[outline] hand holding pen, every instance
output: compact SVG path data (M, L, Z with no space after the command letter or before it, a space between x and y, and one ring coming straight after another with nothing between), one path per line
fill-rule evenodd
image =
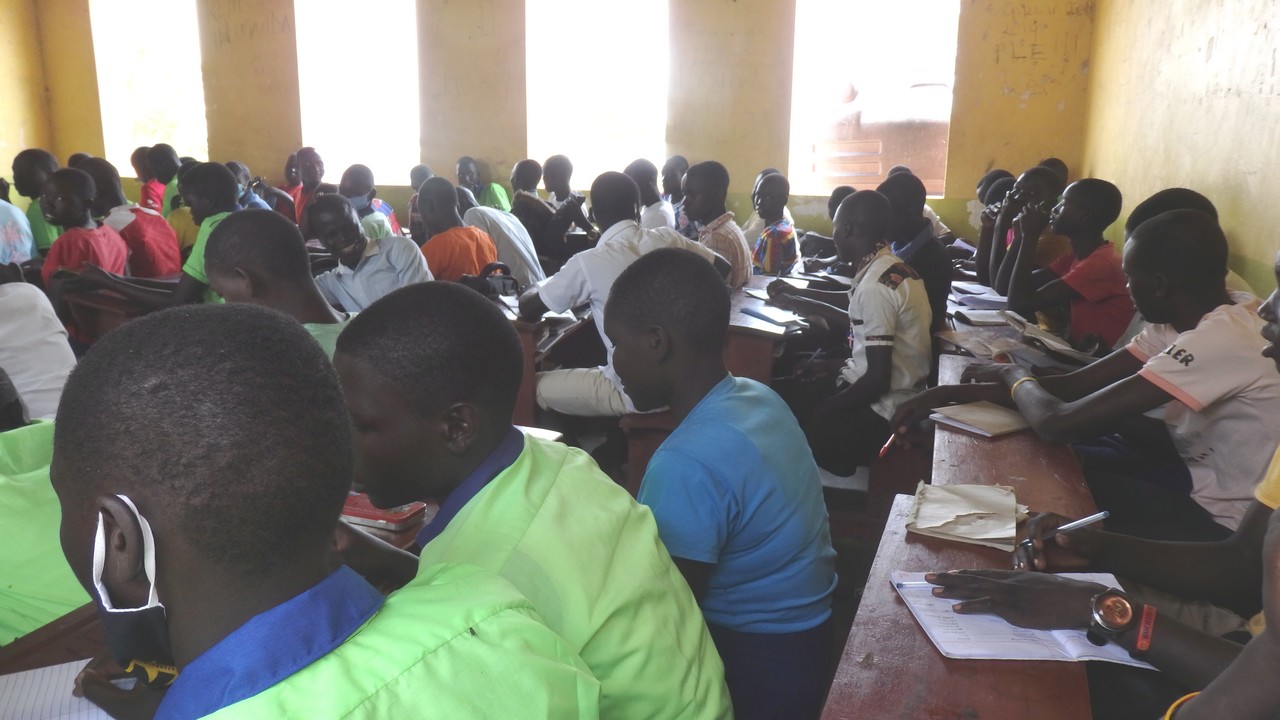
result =
M1108 516L1105 511L1075 521L1053 513L1038 513L1032 516L1027 525L1027 537L1019 543L1014 553L1013 564L1014 569L1044 571L1078 571L1087 569L1102 550L1106 535L1096 524Z

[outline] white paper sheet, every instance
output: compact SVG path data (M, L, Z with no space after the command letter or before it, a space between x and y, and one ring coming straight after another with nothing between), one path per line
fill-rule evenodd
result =
M75 678L90 660L85 659L23 672L0 676L0 718L21 718L25 720L111 720L108 714L89 701L72 695Z

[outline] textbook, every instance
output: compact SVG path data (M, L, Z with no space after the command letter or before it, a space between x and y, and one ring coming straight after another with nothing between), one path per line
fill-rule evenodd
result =
M958 319L972 326L1006 326L1007 324L1001 314L1002 310L997 310L970 308L963 308L953 311L953 315Z
M951 608L958 600L934 597L929 585L915 585L924 582L925 573L894 571L890 579L918 623L943 656L955 659L1058 661L1074 662L1087 661L1109 662L1141 668L1156 669L1149 664L1133 658L1121 647L1112 643L1097 647L1087 639L1085 630L1034 630L1017 627L994 615L957 615ZM1062 573L1063 576L1120 588L1115 576L1105 573Z
M987 401L979 401L970 403L935 408L929 418L935 422L988 438L998 437L1029 428L1029 423L1017 410L998 405Z

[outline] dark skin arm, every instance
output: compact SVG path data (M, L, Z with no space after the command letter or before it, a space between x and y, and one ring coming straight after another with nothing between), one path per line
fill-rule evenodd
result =
M890 387L892 363L892 347L884 346L870 346L866 348L867 370L857 381L819 404L809 422L820 422L823 415L840 410L870 404L882 396Z
M1035 381L1022 382L1012 394L1016 406L1039 436L1048 442L1068 443L1114 431L1123 422L1168 403L1174 399L1169 393L1137 374L1073 401L1062 401ZM1030 371L1015 365L1007 365L1000 371L1005 385L1009 389L1022 378L1032 377Z
M202 303L207 285L184 273L178 283L171 290L138 284L90 264L86 264L79 276L64 283L63 292L83 292L99 289L106 289L118 293L137 305L150 310L157 310L187 304Z
M994 239L996 217L984 209L980 217L981 227L974 257L974 266L977 282L988 287L991 285L991 256L994 250Z
M286 192L262 182L258 182L251 186L255 193L259 195L274 210L283 214L287 213L291 217L296 217L296 208L292 197Z
M531 287L523 293L519 299L519 314L521 318L530 321L538 321L549 309L541 298L537 287Z
M1016 571L988 570L966 570L925 576L927 580L943 586L934 590L935 596L960 600L953 608L957 614L994 614L1017 626L1035 629L1085 629L1089 626L1091 599L1106 586L1055 576ZM1203 687L1221 672L1241 651L1238 644L1194 630L1169 617L1158 614L1146 660L1184 685L1195 688ZM1136 628L1121 635L1116 642L1123 648L1133 651L1137 638ZM1141 616L1143 606L1139 604L1134 609L1136 616Z
M1002 289L999 285L999 274L1007 252L1005 240L1009 229L1012 225L1013 219L1022 210L1022 204L1011 194L1004 202L995 219L990 248L988 268L988 282L983 282L1003 295L1007 288Z
M709 578L715 564L691 560L674 556L672 560L685 578L696 601L701 605L706 595L709 584Z
M1032 319L1036 311L1050 307L1063 306L1079 294L1047 269L1036 270L1034 260L1040 237L1049 220L1042 209L1028 206L1015 222L1019 223L1021 239L1009 253L1014 256L1007 292L1008 308L1025 318Z

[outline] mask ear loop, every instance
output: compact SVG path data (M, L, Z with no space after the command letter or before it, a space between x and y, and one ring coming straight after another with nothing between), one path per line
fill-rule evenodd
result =
M160 606L156 584L155 542L153 533L149 523L141 514L132 500L128 496L118 494L117 497L127 505L138 520L143 539L144 559L144 570L149 582L149 591L147 603L141 608L132 608L118 609L113 606L108 591L102 581L102 576L105 565L106 537L104 515L99 513L93 552L93 581L99 595L100 602L105 610L113 612L126 612Z

